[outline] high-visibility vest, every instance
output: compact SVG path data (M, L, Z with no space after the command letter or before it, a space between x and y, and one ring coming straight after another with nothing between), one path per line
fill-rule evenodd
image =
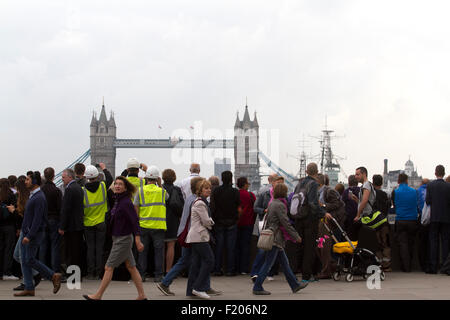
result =
M106 213L108 210L106 184L102 181L99 186L96 192L91 192L85 187L82 188L84 193L84 225L88 227L97 225L104 222Z
M127 177L127 179L131 184L135 186L136 190L136 191L132 196L132 198L133 200L136 194L139 190L144 184L144 180L137 177L131 176L129 177Z
M139 220L141 228L152 229L160 229L167 230L166 219L166 205L165 200L166 194L166 190L157 186L158 185L150 184L139 188Z
M143 180L138 177L130 176L126 178L129 180L128 181L136 187L136 190L140 190L138 189L143 186Z
M372 214L373 215L363 217L361 218L361 222L366 225L374 229L376 229L380 226L387 222L387 217L386 217L379 211L377 211Z

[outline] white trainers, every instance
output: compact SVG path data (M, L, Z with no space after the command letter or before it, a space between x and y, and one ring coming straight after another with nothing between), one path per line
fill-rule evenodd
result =
M275 280L274 277L268 276L267 275L267 280L270 281L274 281Z
M16 281L20 279L19 278L14 276L15 275L4 275L3 278L3 280L12 280Z
M200 298L205 299L210 299L210 297L206 292L200 291L192 290L192 294Z

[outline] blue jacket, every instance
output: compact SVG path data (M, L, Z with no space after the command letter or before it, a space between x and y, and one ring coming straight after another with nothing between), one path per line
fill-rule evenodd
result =
M44 230L47 224L47 218L48 212L47 202L44 194L42 191L38 191L38 192L31 196L31 198L27 201L24 214L24 218L22 226L22 232L24 237L26 237L32 241L35 237L37 233Z
M422 184L417 190L417 194L418 208L419 212L421 212L424 206L425 202L426 192L427 186L426 184Z
M417 203L417 197L416 190L410 187L406 183L402 183L395 191L393 200L395 208L396 214L396 220L417 220L418 216Z

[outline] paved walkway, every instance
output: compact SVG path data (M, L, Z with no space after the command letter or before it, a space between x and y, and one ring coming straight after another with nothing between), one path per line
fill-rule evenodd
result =
M257 296L258 300L270 299L275 300L333 300L337 299L354 300L369 300L386 299L390 300L403 299L409 300L414 299L431 299L446 300L450 299L450 277L445 275L430 275L422 273L407 273L393 272L386 275L386 280L381 283L381 289L368 290L365 279L357 278L349 284L343 279L337 282L330 280L322 280L312 283L298 294L292 294L286 281L282 275L276 276L274 281L265 281L264 288L273 294L266 297ZM81 290L69 290L64 284L58 294L54 295L51 291L53 287L49 281L44 281L36 288L36 296L31 298L14 298L12 288L18 285L20 281L2 280L0 284L0 300L17 300L21 299L30 300L76 300L83 299L81 294L90 294L95 292L99 285L100 281L92 281L86 280L81 283ZM251 294L252 286L249 276L238 276L234 277L211 277L212 288L223 291L223 295L211 298L215 300L256 300L255 296ZM145 291L149 299L156 300L192 300L193 298L185 296L187 278L177 278L171 286L171 290L177 295L170 297L166 297L158 290L152 280L148 280L144 284ZM104 300L131 300L136 298L136 290L132 282L113 281L104 295Z

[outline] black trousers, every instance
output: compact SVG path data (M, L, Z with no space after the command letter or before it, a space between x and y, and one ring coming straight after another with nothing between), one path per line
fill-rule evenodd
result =
M450 249L450 223L432 222L430 224L429 241L430 239L430 253L429 257L430 261L430 272L436 272L439 270L441 259L444 263L449 255ZM441 247L441 253L440 249Z
M83 262L82 258L83 242L83 235L84 231L82 230L80 231L73 231L65 232L63 237L64 241L64 257L65 263L67 267L71 265L76 265L82 268L82 264Z
M0 226L0 278L3 274L6 275L13 275L12 269L13 265L13 255L16 242L16 228L12 225Z
M429 268L430 261L429 260L429 225L425 226L424 225L420 225L418 231L418 257L421 269L425 273Z
M399 247L399 251L402 271L406 272L410 272L413 258L415 238L419 227L419 223L415 220L410 221L404 220L400 220L395 222L395 232L397 240Z
M319 221L314 218L305 218L307 219L295 220L295 227L297 231L302 239L302 249L300 257L301 261L302 276L303 280L309 280L311 276L319 273L321 268L320 263L319 257L317 256L316 249L317 244L316 240L318 236L318 231Z

